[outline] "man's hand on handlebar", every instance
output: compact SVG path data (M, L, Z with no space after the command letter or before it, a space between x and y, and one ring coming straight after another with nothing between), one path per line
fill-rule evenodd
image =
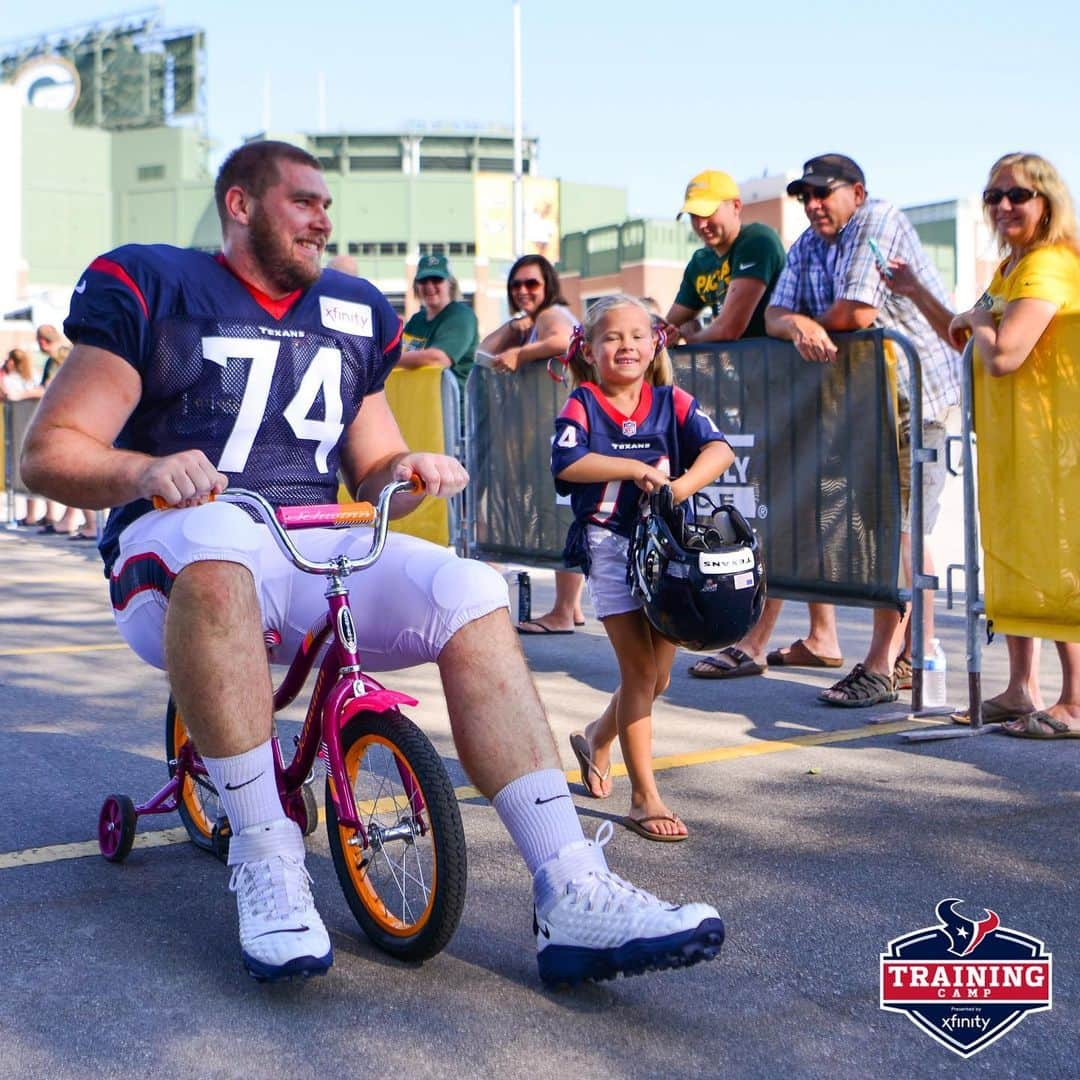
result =
M136 481L139 497L176 507L192 507L208 502L225 490L228 484L228 477L217 470L201 450L190 450L150 460Z
M422 452L411 452L404 455L395 465L393 476L395 480L409 480L414 474L418 475L423 484L423 492L428 495L448 498L459 493L466 487L469 477L463 466L454 458L447 455Z

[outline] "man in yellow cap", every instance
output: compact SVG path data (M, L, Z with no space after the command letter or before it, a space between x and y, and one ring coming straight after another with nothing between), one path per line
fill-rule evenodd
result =
M785 253L778 234L768 226L757 223L742 224L740 190L731 176L721 171L707 170L692 178L686 189L684 203L678 216L689 214L693 229L706 246L695 252L688 264L679 290L666 320L678 329L687 343L726 341L747 337L765 336L764 314L775 283L785 262ZM711 308L712 321L702 330L696 317L704 308Z

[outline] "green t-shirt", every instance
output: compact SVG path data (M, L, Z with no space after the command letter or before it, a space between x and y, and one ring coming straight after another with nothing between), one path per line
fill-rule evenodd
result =
M430 348L438 348L447 354L452 362L450 368L463 390L469 372L473 366L475 353L479 343L478 322L473 310L464 302L452 301L430 321L422 308L410 318L403 329L402 352Z
M754 311L743 337L765 336L764 314L774 286L787 258L776 230L759 223L748 223L742 227L732 246L722 257L709 247L702 248L692 254L674 303L695 311L710 307L715 317L722 307L730 281L742 277L752 278L765 282L765 291Z

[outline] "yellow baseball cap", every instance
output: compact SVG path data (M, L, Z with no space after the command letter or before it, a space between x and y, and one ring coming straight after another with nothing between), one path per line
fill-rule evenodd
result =
M677 217L687 213L702 217L707 217L714 213L722 202L741 197L738 186L729 174L715 170L707 170L695 176L688 184L685 193L684 203Z

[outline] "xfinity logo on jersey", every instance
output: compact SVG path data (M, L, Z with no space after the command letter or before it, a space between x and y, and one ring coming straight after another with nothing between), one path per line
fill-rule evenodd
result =
M962 900L951 898L939 901L935 913L940 922L889 941L887 952L880 954L880 1008L903 1013L930 1036L960 1056L967 1058L986 1048L1031 1013L1052 1008L1052 955L1046 952L1043 941L1002 925L997 913L987 910L978 921L956 911Z
M373 337L372 311L370 305L321 296L320 297L321 322L326 328L356 336Z
M755 444L755 435L751 433L725 434L724 436L736 455L732 466L715 482L701 490L695 501L695 514L699 520L707 520L714 506L734 506L751 522L756 518L764 519L768 513L767 506L758 503L757 483L752 474L752 454Z

